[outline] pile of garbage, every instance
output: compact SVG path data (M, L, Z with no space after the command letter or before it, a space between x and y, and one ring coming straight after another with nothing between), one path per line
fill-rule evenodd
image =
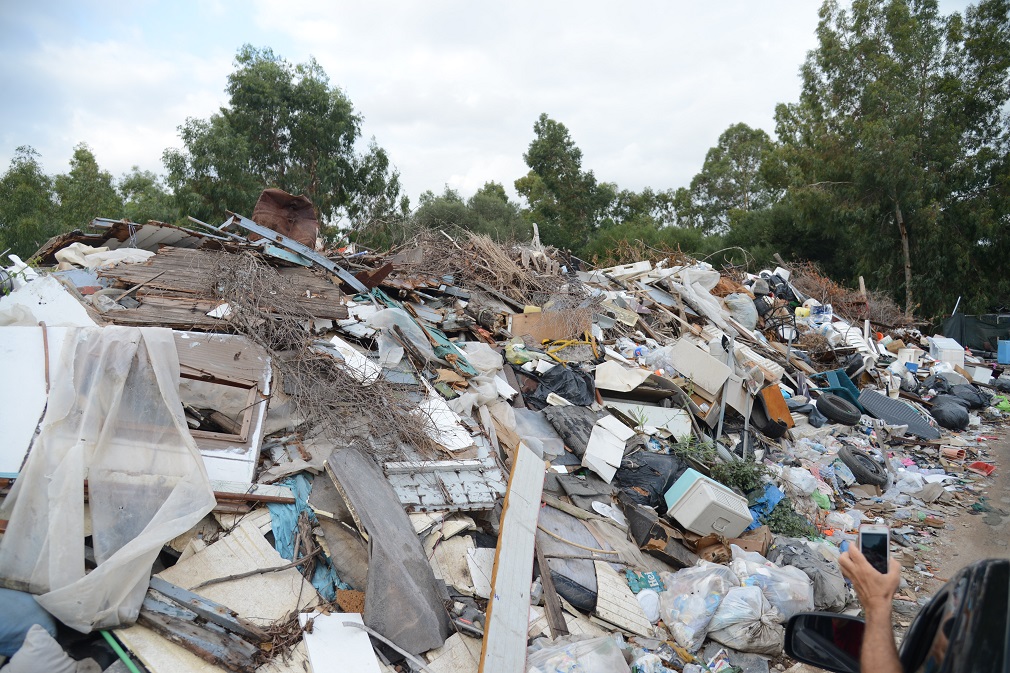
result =
M836 560L861 523L884 519L910 579L898 599L917 604L917 578L931 574L926 552L958 513L989 506L978 495L994 468L986 445L1010 408L1000 364L973 358L951 340L869 322L859 305L835 308L801 292L802 277L784 266L756 273L717 269L681 254L598 269L535 240L507 247L480 236L431 233L396 251L316 249L317 225L299 198L268 189L250 220L237 214L218 227L195 221L193 227L105 220L51 240L27 264L15 257L0 277L0 420L8 438L0 454L0 587L0 650L15 671L50 656L50 670L245 671L636 671L765 671L782 650L785 621L800 611L856 609Z

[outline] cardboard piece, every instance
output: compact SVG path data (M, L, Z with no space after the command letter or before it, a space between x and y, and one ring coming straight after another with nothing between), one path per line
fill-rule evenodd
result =
M592 312L588 309L572 309L574 310L513 314L509 315L507 319L507 329L513 336L522 336L529 335L538 343L568 339L575 336L581 336L591 328L592 318Z
M692 382L695 389L710 401L717 399L726 381L732 372L728 366L717 359L704 350L685 339L680 339L667 352L670 361L680 374Z
M732 560L731 545L736 545L745 551L758 553L765 557L772 541L773 535L767 526L761 526L753 530L747 531L737 538L723 539L715 535L710 535L697 538L694 542L698 555L701 559L715 563L727 563Z

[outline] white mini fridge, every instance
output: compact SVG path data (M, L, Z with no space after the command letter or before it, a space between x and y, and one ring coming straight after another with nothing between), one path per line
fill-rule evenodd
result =
M688 530L700 535L717 534L727 538L738 537L752 523L752 516L748 508L747 500L730 489L692 469L688 469L671 487L665 495L668 510L667 514Z

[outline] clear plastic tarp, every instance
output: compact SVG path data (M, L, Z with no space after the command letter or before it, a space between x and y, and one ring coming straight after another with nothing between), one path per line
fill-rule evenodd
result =
M0 545L0 585L33 593L45 609L69 626L83 632L135 622L148 584L152 566L163 545L193 527L216 503L199 450L188 431L178 394L179 361L171 329L114 327L72 329L65 339L59 366L53 368L47 411L24 468L0 510L0 517L10 520ZM85 574L85 479L87 485L96 568Z

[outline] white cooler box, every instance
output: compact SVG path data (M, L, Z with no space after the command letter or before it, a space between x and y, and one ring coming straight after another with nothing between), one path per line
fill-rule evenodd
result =
M752 523L752 516L748 508L747 500L727 487L693 470L689 468L665 494L668 510L668 515L688 530L700 535L717 534L727 538L737 537Z

